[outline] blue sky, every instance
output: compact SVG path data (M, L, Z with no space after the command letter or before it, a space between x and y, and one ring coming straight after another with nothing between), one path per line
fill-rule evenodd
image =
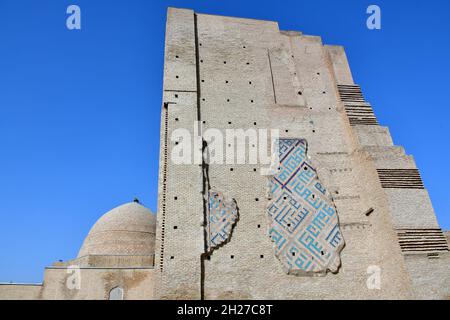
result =
M281 30L298 30L308 34L322 36L324 43L345 45L355 81L362 87L367 100L372 103L380 123L389 127L396 144L404 146L408 154L414 155L442 227L450 230L450 199L446 184L450 177L447 166L450 162L448 122L450 118L450 109L448 96L450 80L450 4L449 0L419 1L309 1L248 1L198 0L193 1L105 0L0 0L0 240L1 246L0 281L41 282L44 267L59 259L66 260L76 257L83 240L93 223L109 209L138 197L147 207L156 210L159 143L159 120L161 104L165 18L167 6L191 8L197 12L278 21ZM371 4L380 5L382 12L382 30L372 32L366 28L366 7ZM69 31L66 27L66 8L71 4L80 5L82 13L82 31Z

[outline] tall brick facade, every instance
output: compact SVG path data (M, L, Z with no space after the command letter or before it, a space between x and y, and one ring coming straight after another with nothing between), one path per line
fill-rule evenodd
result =
M161 298L217 299L224 298L252 299L417 298L449 298L450 258L446 241L437 222L427 193L412 157L405 154L403 148L394 145L387 128L379 125L372 107L364 98L360 88L353 80L344 50L341 46L323 45L320 37L304 35L300 32L280 31L276 22L198 14L190 10L169 8L167 20L164 75L164 98L162 112L158 220L156 246L155 296ZM308 144L308 154L321 180L331 194L339 217L339 224L345 242L339 272L319 276L292 275L285 273L273 251L273 243L269 236L267 182L269 177L259 174L266 164L210 164L204 163L176 164L170 159L177 142L173 138L174 131L181 128L189 130L193 138L205 140L205 132L212 128L224 132L228 129L279 129L280 138L304 139ZM205 254L206 221L205 181L216 190L235 200L239 211L239 218L225 244L209 255ZM380 270L381 282L379 288L368 286L372 270Z
M113 209L100 218L86 238L76 259L46 267L43 284L0 284L0 299L450 299L450 256L448 244L449 233L443 233L436 219L431 202L412 156L406 155L403 148L394 145L388 129L380 125L373 108L353 79L344 49L339 46L323 45L320 37L289 31L280 31L276 22L198 14L190 10L169 8L166 27L163 101L162 105L157 218L136 201ZM214 147L222 146L226 153L218 156ZM238 146L245 147L246 153L238 153ZM217 139L216 133L224 134L224 139Z

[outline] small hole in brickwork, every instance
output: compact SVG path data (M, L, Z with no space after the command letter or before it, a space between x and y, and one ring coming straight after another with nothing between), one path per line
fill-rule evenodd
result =
M310 111L311 110L314 108L310 107Z
M296 255L295 252L292 252L292 256L295 256Z
M264 257L264 255L260 255L260 258L263 259Z
M202 121L203 124L207 123L205 122L207 121Z
M302 95L302 92L300 91L298 91L298 95Z
M177 74L176 78L178 79L179 77Z
M175 200L179 199L175 196L174 199Z
M230 171L234 171L234 169L232 168L230 168Z
M315 199L315 195L313 193L312 198Z
M178 54L177 56L176 54L176 58L179 58Z
M291 227L291 224L289 223L286 225L289 227Z
M201 82L205 82L204 78L203 80L202 78Z
M178 121L180 119L176 118L175 117L175 121Z
M331 106L329 109L330 110L332 110Z
M234 259L234 255L231 255L230 258L233 259Z
M326 94L326 91L321 92L324 94Z
M229 83L229 81L227 80L224 82Z
M199 43L199 46L202 46L202 43Z
M259 198L255 198L255 201L259 201Z
M227 102L230 102L230 99L227 99Z
M324 255L324 251L321 251L321 255Z
M290 132L288 131L290 130L285 130L286 133Z
M294 55L290 56L293 58L294 58Z
M255 168L252 170L255 172L258 170Z
M317 75L320 75L320 72L317 72Z
M314 133L317 131L313 130L311 131Z
M245 64L249 65L251 63L248 62Z
M203 60L200 60L201 63L203 63Z
M176 230L177 228L177 226L172 227Z
M304 170L307 171L309 169L306 167L304 167Z
M178 94L175 94L175 98L178 98Z
M246 47L247 46L243 46L244 50Z
M261 227L259 223L257 226L257 228L260 228Z
M205 101L205 98L202 98L202 101Z
M179 144L178 140L176 143L175 141L175 145L178 145Z
M233 122L228 122L229 125L233 124L231 123Z
M255 100L251 100L251 103L255 102L253 101Z
M225 64L226 64L226 61L222 62Z
M282 198L285 200L287 200L287 197L285 196Z
M250 80L249 82L250 86L252 83Z
M254 122L254 125L257 125L257 122Z

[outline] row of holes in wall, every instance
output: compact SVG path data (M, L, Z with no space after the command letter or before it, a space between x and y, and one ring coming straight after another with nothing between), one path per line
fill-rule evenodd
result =
M174 231L175 230L178 230L178 226L173 226ZM261 226L259 223L257 226L257 229L260 229L261 227Z
M260 259L264 259L264 255L262 254L260 255L259 256ZM230 255L230 259L235 259L235 255ZM170 259L173 260L175 259L175 256L171 256ZM210 256L206 256L208 257L205 259L210 260Z
M258 198L254 198L254 199L257 203L260 199ZM177 195L176 197L175 195L174 200L177 201L178 199Z
M296 256L296 252L292 252L291 254L294 258ZM235 255L230 255L230 259L235 259ZM265 256L261 254L259 257L261 258L259 259L263 259L264 257ZM170 259L173 260L175 259L175 256L171 256ZM321 251L321 255L325 255L325 252L323 251ZM210 260L210 258L208 255L207 260ZM312 255L311 259L314 260L314 258Z
M228 125L232 125L232 121L227 121ZM289 130L287 129L284 130L285 133L289 133ZM179 120L178 116L177 118L174 119L177 123ZM253 125L256 126L257 126L257 122L253 122ZM201 122L204 124L208 123L204 120ZM313 128L312 133L316 133L316 130L314 129ZM175 142L176 146L178 143L179 142ZM253 147L255 147L254 144Z
M179 97L179 93L175 93L174 96L175 99L178 99ZM226 97L224 101L227 101L225 102L230 103L231 101L231 99L227 98ZM254 103L256 101L253 99L249 99L250 103ZM206 102L206 98L202 98L202 101L205 102ZM313 107L309 107L310 111L311 110L315 109ZM331 107L329 107L328 110L333 110L333 108ZM303 94L299 91L298 94L301 95ZM326 94L326 92L324 91L321 93ZM177 78L179 77L177 76L176 76ZM229 82L227 81L226 81L227 83ZM249 82L250 84L252 83L250 82ZM240 100L239 102L241 102Z
M284 131L285 133L289 133L289 129L285 129ZM180 121L180 118L176 118L173 120L177 121ZM316 133L316 130L314 129L310 132L315 133ZM233 122L229 121L228 122L229 125L233 124ZM206 121L204 120L201 122L204 124L206 124ZM253 125L255 126L258 124L255 122L253 122ZM178 141L176 141L175 144L178 145ZM254 144L253 147L255 147ZM229 144L228 146L230 146Z
M180 94L179 93L175 93L177 94L174 94L174 98L177 99L178 99ZM227 98L225 98L224 101L227 101L225 102L230 103L231 101L231 99ZM255 101L254 99L250 99L249 101L250 103L254 103ZM334 108L330 107L327 109L330 111L334 110ZM202 102L206 102L206 98L202 98ZM313 107L309 107L310 110L314 110L314 108ZM300 91L299 94L301 94ZM326 93L324 92L323 92L324 94ZM240 100L239 102L241 102Z

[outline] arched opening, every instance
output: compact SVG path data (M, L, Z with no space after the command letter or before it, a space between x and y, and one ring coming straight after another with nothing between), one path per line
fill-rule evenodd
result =
M111 290L109 293L109 300L123 300L124 298L124 292L122 288L120 287L116 287L112 289Z

